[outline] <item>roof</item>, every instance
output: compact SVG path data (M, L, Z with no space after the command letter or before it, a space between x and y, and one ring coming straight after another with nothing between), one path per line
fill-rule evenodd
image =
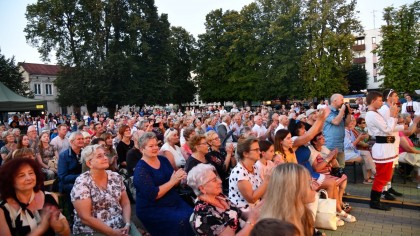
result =
M49 75L53 76L58 75L59 69L60 71L60 66L56 65L41 64L31 63L19 63L24 69L27 72L32 75Z
M46 108L46 102L42 100L39 100L27 98L19 95L14 92L7 87L2 83L0 81L0 111L20 111L41 110L45 110Z

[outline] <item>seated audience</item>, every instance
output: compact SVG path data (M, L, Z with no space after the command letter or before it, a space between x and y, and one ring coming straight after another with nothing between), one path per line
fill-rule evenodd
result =
M346 119L345 124L344 152L345 156L345 162L362 162L362 168L364 176L364 184L372 184L371 177L376 173L376 169L370 151L364 150L360 150L356 149L358 143L366 138L370 137L368 134L362 133L356 138L353 132L356 123L355 119L351 115L350 119Z
M252 136L245 139L238 140L237 148L238 162L231 172L229 179L229 200L243 211L249 211L250 206L255 206L261 199L266 191L271 172L267 171L263 179L257 175L255 166L254 165L260 158L260 150L257 137Z
M205 157L205 156L208 152L208 147L205 136L203 135L195 135L193 136L188 138L188 145L191 147L192 151L192 155L187 159L186 163L185 168L184 168L187 173L195 166L196 166L201 163L205 163L204 164L208 163L208 162Z
M131 207L122 178L119 174L107 169L109 168L109 162L102 146L98 144L94 144L84 148L81 155L89 170L77 177L71 192L71 200L75 208L74 215L73 234L77 235L82 234L82 235L99 233L105 235L128 235L130 227Z
M315 235L314 218L311 211L307 205L315 201L315 186L313 185L310 173L303 166L293 163L286 163L277 166L273 171L264 199L264 203L261 209L260 220L268 218L274 218L288 222L294 225L298 231L297 235L304 236Z
M58 208L57 198L51 194L41 191L43 183L43 175L38 164L33 159L25 158L15 158L0 168L0 193L2 202L0 204L0 235L4 236L15 235L55 235L66 236L70 235L69 224Z
M169 129L165 132L164 139L164 145L161 147L160 152L168 159L171 164L173 169L176 170L185 166L186 161L182 154L181 149L177 144L179 143L179 137L178 132L177 130L172 128L173 129Z
M46 177L46 180L51 180L55 178L57 173L58 155L58 153L54 146L50 145L49 143L50 139L48 130L47 132L43 131L39 137L39 143L36 152L36 158L41 167L43 172Z
M185 139L186 142L181 146L181 152L186 161L192 153L191 147L190 147L188 143L190 138L191 137L195 135L196 133L195 129L192 127L187 127L183 129L183 135Z
M180 181L186 178L186 173L182 168L175 171L167 158L158 155L159 150L158 146L158 142L154 133L148 132L139 138L138 145L143 157L138 163L134 172L134 184L136 188L136 214L151 235L194 235L189 222L189 218L193 209L184 202L178 194L174 187L179 185Z
M191 218L191 224L197 235L248 235L256 221L258 217L255 211L249 212L248 215L243 214L239 208L232 204L222 192L222 182L215 170L214 166L207 164L198 164L197 166L193 167L188 174L187 183L194 191L197 196L193 214ZM247 220L245 226L241 228L240 223L242 218Z

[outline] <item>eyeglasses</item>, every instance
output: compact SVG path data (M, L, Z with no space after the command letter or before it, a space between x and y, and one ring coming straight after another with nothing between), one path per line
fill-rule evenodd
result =
M211 182L216 182L221 179L219 178L221 177L217 176L209 180L202 184L203 185L205 185Z
M389 96L395 91L392 89L390 89L389 94L388 92L387 98L391 97Z
M252 151L260 152L260 148L256 148L254 149L250 149L250 153Z
M207 142L202 143L198 144L199 145L207 145Z

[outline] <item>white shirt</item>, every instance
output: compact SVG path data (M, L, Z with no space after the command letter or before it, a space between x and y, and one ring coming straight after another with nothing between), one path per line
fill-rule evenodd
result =
M280 123L279 124L275 130L274 134L276 134L278 130L283 129L287 129L287 127L286 127Z
M369 135L374 136L388 136L393 135L393 132L397 123L397 119L390 117L389 119L385 119L379 112L371 111L366 112L365 122L366 120ZM392 157L397 155L398 153L393 143L375 143L372 148L372 155L374 162L379 163L385 163L392 162L395 160L393 159L383 161L379 159L384 159Z
M253 132L256 133L258 138L265 135L267 131L266 127L262 125L260 126L256 124L255 124L253 128L252 129Z
M63 150L65 150L69 149L70 145L69 139L66 137L63 139L62 140L60 136L57 136L51 140L50 145L53 145L60 154Z
M178 168L185 165L186 161L182 154L180 147L175 145L175 149L167 143L165 143L161 148L160 150L161 152L168 151L173 155L176 167L178 167Z

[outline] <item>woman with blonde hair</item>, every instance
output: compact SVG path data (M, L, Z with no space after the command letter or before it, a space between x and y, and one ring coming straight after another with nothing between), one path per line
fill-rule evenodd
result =
M310 173L303 166L293 163L284 163L286 164L279 165L274 169L269 182L266 193L264 196L264 203L261 209L260 219L271 218L279 219L291 223L297 227L300 235L301 236L315 235L314 218L311 211L307 206L307 204L315 201L315 193L316 193L312 184L312 179Z
M183 168L185 165L186 161L182 154L181 148L177 145L179 142L179 137L178 132L175 128L170 128L165 132L164 139L165 144L161 147L160 152L168 159L172 166L174 170L178 170L179 168Z

